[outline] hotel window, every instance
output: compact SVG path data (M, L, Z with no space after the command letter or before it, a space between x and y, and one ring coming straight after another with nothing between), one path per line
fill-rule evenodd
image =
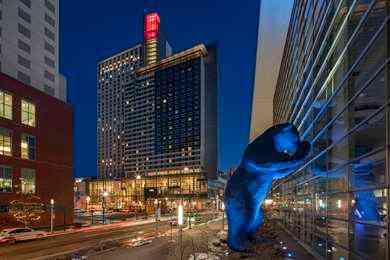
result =
M55 27L55 20L46 13L45 14L45 21L53 27Z
M27 101L23 100L22 99L21 105L22 117L22 124L29 125L27 126L35 127L36 125L36 112L35 105Z
M22 134L21 137L21 158L31 160L35 160L36 154L36 138L33 136L25 134Z
M55 53L55 47L47 42L45 40L45 44L44 46L45 50L46 50L54 55Z
M12 146L11 131L8 130L3 128L0 128L0 154L2 155L11 156L12 154Z
M45 27L45 28L44 32L47 37L52 40L55 41L55 35L52 31Z
M22 2L26 7L31 8L31 0L20 0L20 2Z
M45 5L47 9L54 13L55 13L56 9L55 11L55 5L48 0L45 0Z
M20 24L18 24L18 32L25 36L26 37L30 39L31 37L31 31L27 28L24 26Z
M18 63L18 64L28 69L31 69L31 61L25 58L20 55L17 56L18 60L17 59Z
M21 171L21 189L23 194L35 194L36 190L36 174L34 169L30 169L22 168Z
M50 81L55 82L55 78L54 74L51 73L45 70L44 75L44 77Z
M50 67L55 68L55 61L52 59L46 56L44 58L45 64L49 66Z
M12 119L12 96L2 91L0 91L0 117L6 118L8 119Z
M12 192L12 168L3 166L0 166L0 192Z
M18 48L24 51L29 54L31 53L31 47L26 43L19 39L18 40Z
M30 23L31 23L31 15L29 14L19 7L18 10L18 16L24 20L25 22Z

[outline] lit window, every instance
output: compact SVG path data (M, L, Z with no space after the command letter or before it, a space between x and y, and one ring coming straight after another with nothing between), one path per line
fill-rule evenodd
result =
M36 154L36 142L35 137L30 135L22 134L21 137L21 158L31 160L35 160Z
M2 155L11 156L12 154L11 148L12 144L11 133L9 130L2 128L0 128L0 154Z
M0 91L0 116L4 118L11 119L12 119L12 96L2 91Z
M3 166L0 166L0 192L12 192L12 168Z
M22 124L29 125L27 126L35 127L36 125L36 112L35 105L27 101L23 100L22 101L21 105L22 115Z
M34 169L28 169L22 168L21 171L21 189L23 194L35 194L36 190L36 174Z

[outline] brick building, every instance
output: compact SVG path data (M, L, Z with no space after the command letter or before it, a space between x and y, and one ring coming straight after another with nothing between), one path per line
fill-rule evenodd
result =
M54 199L55 205L55 226L71 224L73 220L73 189L72 166L72 107L66 103L32 87L26 85L0 72L0 228L17 225L15 221L8 213L9 203L14 200L24 200L31 194L36 195L45 206L49 205L50 199ZM40 221L31 226L50 226L50 213L48 209L42 216Z

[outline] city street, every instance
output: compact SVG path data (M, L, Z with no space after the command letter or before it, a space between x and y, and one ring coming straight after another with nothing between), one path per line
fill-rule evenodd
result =
M18 243L11 245L2 245L0 248L0 259L12 260L13 259L52 259L59 258L67 254L71 255L74 252L82 250L93 250L99 247L104 247L107 242L108 241L124 239L130 239L140 237L144 238L153 237L156 233L156 225L154 221L151 217L149 220L130 223L126 222L103 226L94 227L50 237L41 240ZM167 221L158 223L158 228L159 232L163 232L169 230L169 225Z

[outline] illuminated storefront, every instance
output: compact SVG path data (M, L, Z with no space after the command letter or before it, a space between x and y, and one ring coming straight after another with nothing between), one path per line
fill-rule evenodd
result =
M148 206L152 207L156 199L161 202L161 208L168 208L172 207L172 203L181 200L195 202L201 202L208 198L208 189L207 182L199 178L197 174L189 174L185 175L181 175L159 176L155 177L115 180L96 179L86 180L87 186L87 193L90 198L88 209L101 209L103 201L107 209L118 210L134 210L134 208L143 208ZM109 193L107 197L103 199L103 192Z

